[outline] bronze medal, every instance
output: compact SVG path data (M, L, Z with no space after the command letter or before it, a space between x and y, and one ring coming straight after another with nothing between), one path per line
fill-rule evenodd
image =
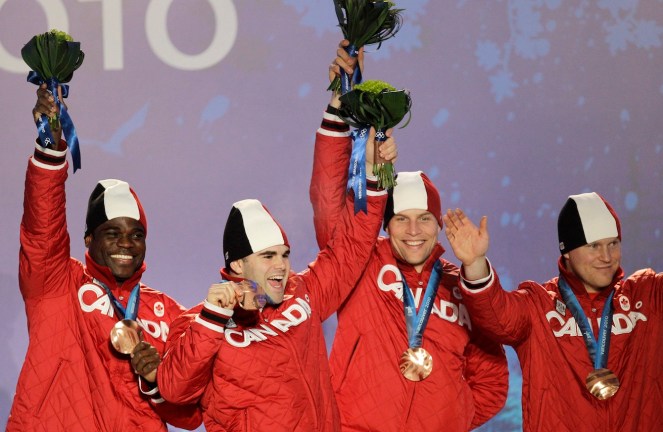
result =
M602 368L600 369L596 369L589 373L586 379L586 386L591 394L600 400L606 400L613 396L618 390L620 385L619 380L615 374L608 369Z
M142 331L135 320L125 319L124 320L118 321L112 329L111 328L110 337L111 343L115 350L123 354L131 354L133 350L142 340Z
M429 376L432 371L433 363L433 358L426 350L420 347L415 348L408 348L401 356L399 363L400 371L406 379L413 381L420 381Z

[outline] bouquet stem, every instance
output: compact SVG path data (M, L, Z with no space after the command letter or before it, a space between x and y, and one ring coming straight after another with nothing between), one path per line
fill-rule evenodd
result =
M377 178L377 184L378 188L385 189L393 188L396 185L393 164L387 161L379 156L379 147L387 138L383 129L379 129L376 133L374 141L374 154L373 173Z

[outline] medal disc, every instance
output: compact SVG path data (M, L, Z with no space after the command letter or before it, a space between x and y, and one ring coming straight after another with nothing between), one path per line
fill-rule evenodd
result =
M596 369L589 373L586 379L586 386L592 395L601 400L605 400L613 396L618 391L620 384L616 375L608 369L602 368L600 369Z
M406 379L413 381L421 381L430 375L433 365L433 357L424 349L420 347L416 348L410 348L402 354L399 363L400 371Z
M110 337L111 343L115 350L123 354L131 354L136 345L142 341L142 332L135 320L124 319L124 320L118 321L112 329L111 328Z

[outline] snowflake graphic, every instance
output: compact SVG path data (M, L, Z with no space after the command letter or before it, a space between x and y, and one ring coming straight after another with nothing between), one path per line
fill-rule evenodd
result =
M538 61L551 52L551 40L543 36L545 31L551 34L556 30L555 21L545 22L544 17L546 12L558 10L562 5L563 0L507 0L506 5L506 16L508 21L509 35L508 40L502 44L488 39L477 40L474 54L479 67L490 73L488 78L491 86L490 90L496 102L500 103L506 99L515 97L519 83L509 65L515 57L529 61ZM605 33L604 40L612 55L626 50L631 46L647 50L660 47L663 33L663 26L652 20L640 19L636 17L640 0L600 0L595 3L584 0L569 6L573 12L571 16L575 17L579 25L586 25L587 21L592 19L603 20L601 27ZM599 13L589 13L591 7L597 8ZM609 14L607 19L602 15Z

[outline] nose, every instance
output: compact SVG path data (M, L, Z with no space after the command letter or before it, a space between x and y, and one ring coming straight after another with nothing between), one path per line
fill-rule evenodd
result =
M274 266L279 269L285 268L285 258L280 256L277 256L275 259Z
M120 235L117 242L118 246L124 248L130 248L134 245L131 239L131 235Z
M407 226L407 233L411 235L415 235L419 233L420 231L418 220L414 219L415 220L410 220Z
M599 259L604 262L610 262L612 258L612 252L610 248L606 245L603 245L599 250Z

